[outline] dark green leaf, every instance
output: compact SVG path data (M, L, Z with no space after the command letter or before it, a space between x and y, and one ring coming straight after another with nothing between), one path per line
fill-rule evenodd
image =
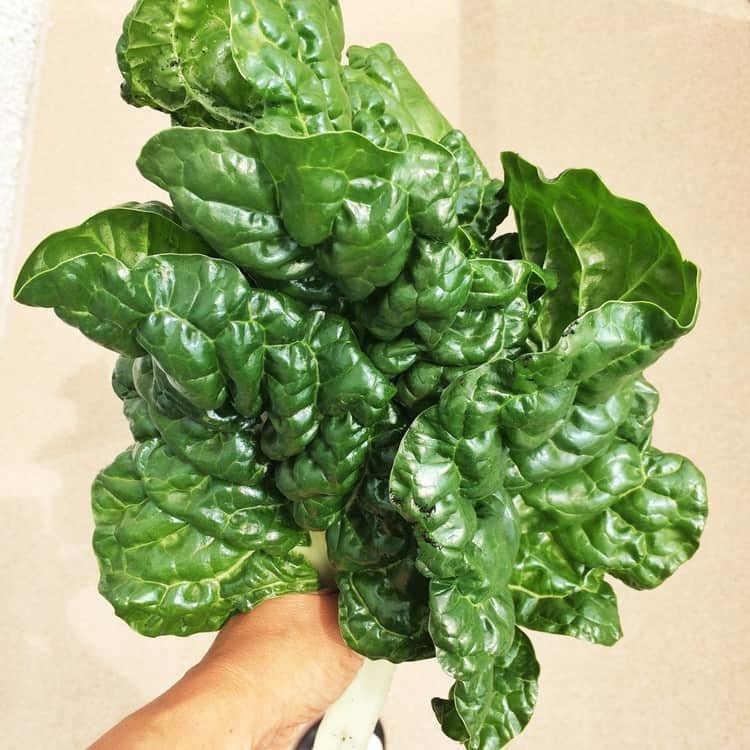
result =
M241 74L252 86L265 104L264 116L258 123L259 129L292 134L307 134L323 132L334 129L347 130L351 124L350 103L343 84L340 65L341 39L340 19L327 0L227 0L231 11L230 39L232 56Z
M425 336L445 330L465 304L471 289L472 279L470 266L465 256L457 244L425 240L420 238L416 241L407 267L399 278L383 292L377 294L362 307L360 317L369 331L379 338L389 340L395 339L407 328L419 322L421 330Z
M208 249L198 236L184 229L170 209L162 204L154 202L139 204L135 203L127 204L98 213L78 226L52 234L40 243L25 262L17 278L14 295L17 300L26 303L35 286L46 274L58 272L63 264L78 257L90 254L112 256L128 267L134 266L136 262L148 255L159 253L208 253Z
M643 449L649 446L653 427L654 415L659 403L659 395L655 388L643 378L639 378L634 382L633 391L634 401L627 418L620 427L619 434L625 439Z
M332 524L328 526L326 537L329 559L337 570L346 572L381 567L404 558L413 542L409 529L400 517L390 508L387 480L378 477L367 476L351 497L345 512Z
M347 50L350 66L344 69L344 76L353 108L353 128L381 147L402 149L407 134L420 134L438 142L451 127L388 44L378 44L369 48L354 45Z
M319 381L318 363L309 345L304 342L267 347L265 371L265 393L269 407L268 420L265 424L262 443L263 452L270 458L278 461L298 454L313 440L318 430L320 415L315 405L318 397Z
M594 172L587 170L568 170L552 181L547 179L538 169L515 154L507 152L503 154L507 197L515 213L523 257L557 274L559 285L554 294L546 297L538 322L539 339L546 345L554 344L567 326L583 314L611 300L646 302L657 305L683 329L691 328L696 320L698 271L694 265L683 260L673 239L657 222L645 205L612 195Z
M458 165L460 183L457 210L460 225L473 237L481 242L486 242L491 238L495 230L508 213L508 205L501 191L503 187L502 181L490 179L486 169L470 144L465 134L458 130L451 130L439 140L454 156Z
M149 106L171 114L179 122L186 124L205 124L222 127L251 122L255 119L260 102L240 75L228 50L229 42L229 12L226 0L139 0L125 21L122 35L118 43L118 63L124 79L123 97L136 106Z
M635 529L642 533L645 539L646 554L637 566L613 573L634 588L649 589L659 585L696 553L707 516L707 504L705 480L701 472L686 458L650 449L646 455L646 481L643 487L614 506L613 510Z
M135 461L132 450L125 452L109 467L99 474L93 488L93 508L96 525L94 544L101 570L100 591L113 605L117 614L144 635L188 635L195 632L218 629L232 613L248 609L266 598L293 591L308 591L318 589L317 573L298 555L291 553L285 557L273 557L264 552L233 546L224 532L216 536L206 534L190 523L165 513L151 498L142 480L139 463L148 463L151 445ZM286 533L299 534L288 526Z
M512 597L508 590L494 595L480 595L470 592L462 592L460 582L433 580L430 584L430 634L435 644L438 659L443 669L458 680L468 681L474 676L491 668L495 655L505 653L513 640L515 621Z
M572 636L596 644L610 646L615 644L622 636L616 597L610 585L602 581L598 592L580 591L561 598L557 597L538 598L520 591L513 592L517 622L523 627L544 632Z
M338 584L341 632L351 647L372 658L400 661L434 656L457 681L447 699L433 702L446 733L472 750L498 750L523 729L534 707L539 670L531 646L516 624L611 645L621 636L615 596L603 577L612 574L638 589L659 585L696 551L706 516L705 479L688 460L650 448L657 395L642 373L695 324L698 273L644 206L612 195L592 171L572 170L551 181L515 154L503 154L506 184L491 177L463 133L452 129L389 46L352 47L348 67L340 64L345 35L338 0L137 0L117 47L126 100L168 112L175 126L150 140L138 161L143 174L170 194L176 212L160 204L127 204L44 240L22 269L14 292L21 303L49 307L92 339L121 354L112 380L137 443L98 476L92 491L102 592L126 621L148 636L218 629L228 617L274 595ZM512 206L518 231L496 230Z
M562 598L581 591L599 591L603 574L602 570L588 568L582 563L572 558L549 531L535 531L527 530L522 527L521 542L519 554L512 577L511 588L537 598L552 597Z
M139 460L145 492L153 503L164 512L187 523L199 532L224 541L233 547L250 550L262 550L272 555L282 555L305 542L303 532L295 532L284 499L267 485L248 486L229 483L203 474L188 463L174 456L162 445L157 445Z
M138 167L144 176L169 192L177 213L206 240L217 253L254 273L274 279L294 279L302 276L312 268L313 256L292 240L283 226L273 178L260 157L257 135L252 131L223 132L197 128L172 128L156 135L145 146L138 161Z
M413 561L405 560L384 568L343 573L337 576L339 591L339 620L344 638L350 647L372 659L385 659L396 663L434 657L434 649L427 631L430 609L428 605L427 582L415 569Z
M325 530L340 513L348 495L361 477L366 458L370 435L369 430L358 423L350 414L323 418L317 434L302 453L278 465L276 483L280 491L294 503L294 515L297 522L306 529Z
M159 432L150 416L148 403L137 392L133 377L133 360L123 357L118 357L112 378L113 389L123 403L123 411L128 421L131 433L136 441L145 441L159 436Z
M464 743L468 750L495 750L504 746L523 730L530 720L537 699L539 668L531 643L521 631L516 630L512 646L499 657L491 668L471 682L457 682L452 690L449 701L435 700L433 707L445 731L453 738Z
M132 336L133 327L147 303L141 292L126 285L127 270L149 255L160 253L206 253L206 247L198 237L181 227L171 211L160 203L128 204L99 213L78 226L52 235L39 244L22 268L15 285L14 296L21 303L36 306L53 307L60 317L100 344L130 356L136 356L143 352Z
M536 481L520 493L525 503L549 515L562 525L572 525L592 518L616 502L619 498L641 486L645 480L639 451L631 444L618 440L609 445L606 453L586 463L582 468L541 480L535 476Z

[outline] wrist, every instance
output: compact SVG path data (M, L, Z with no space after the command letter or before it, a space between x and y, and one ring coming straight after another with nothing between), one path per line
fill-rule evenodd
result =
M182 724L182 732L193 731L197 720L201 727L201 740L205 742L205 747L218 750L256 750L266 727L266 713L262 704L257 697L257 689L237 670L223 664L200 662L186 673L163 697L165 701L164 709L171 722Z

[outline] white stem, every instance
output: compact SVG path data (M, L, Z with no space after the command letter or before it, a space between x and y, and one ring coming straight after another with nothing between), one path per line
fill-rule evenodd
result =
M389 692L395 669L395 665L387 661L377 661L365 660L357 675L342 696L332 705L319 725L313 750L366 750ZM328 559L325 532L310 532L311 541L310 546L295 548L318 570L321 588L335 588L334 571Z
M335 572L328 559L327 550L326 537L325 532L317 531L312 531L310 535L311 542L309 546L301 547L296 547L295 551L301 553L305 558L318 572L321 589L335 589L335 582L334 580Z
M313 750L366 750L389 692L396 665L386 661L377 661L365 660L356 677L341 697L327 712L318 729Z

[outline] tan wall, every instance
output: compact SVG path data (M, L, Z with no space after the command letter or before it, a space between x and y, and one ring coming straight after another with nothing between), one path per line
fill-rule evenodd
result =
M703 311L698 329L649 374L663 392L656 433L656 444L692 455L708 475L713 509L701 554L660 591L638 594L619 587L626 639L612 651L557 637L534 636L543 670L538 712L526 734L513 745L520 750L693 750L750 748L748 616L749 422L747 291L749 275L750 24L656 0L461 0L382 0L378 3L344 0L351 42L392 41L458 127L465 128L493 167L500 148L516 149L554 174L564 166L592 166L616 191L645 201L703 270ZM209 638L145 640L128 630L96 594L96 566L89 542L92 527L87 498L90 479L129 439L108 379L113 358L43 311L9 308L0 371L3 532L0 557L2 575L0 704L3 716L3 748L79 747L122 715L165 687L204 651ZM112 47L130 0L54 0L36 114L20 246L15 264L48 232L80 221L95 210L124 200L154 198L158 192L139 177L132 163L148 135L166 124L161 116L121 104ZM393 750L450 748L433 723L427 699L447 686L434 663L402 668L386 714Z

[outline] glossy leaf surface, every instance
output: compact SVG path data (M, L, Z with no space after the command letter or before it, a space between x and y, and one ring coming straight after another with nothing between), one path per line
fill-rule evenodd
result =
M119 354L111 380L136 443L96 477L92 495L101 591L130 626L149 636L217 630L230 616L283 593L338 587L340 631L350 647L371 658L397 662L435 657L455 682L448 698L432 703L445 733L471 750L500 749L528 724L536 699L539 667L521 627L612 646L622 634L611 576L639 589L659 586L696 552L707 515L705 479L688 459L654 449L651 437L659 396L643 372L694 326L698 308L698 272L644 205L613 195L590 170L568 170L553 180L514 153L502 154L503 180L486 169L465 134L451 126L390 46L351 47L345 64L343 19L338 0L138 0L126 19L117 50L125 100L170 114L174 126L150 138L137 164L143 175L168 193L171 203L124 204L43 240L20 271L14 297L25 304L50 308L92 340ZM501 224L512 209L516 227Z
M259 493L250 498L237 486L235 499L226 494L232 524L218 522L211 506L201 508L201 499L193 494L189 507L182 507L178 497L150 472L162 470L165 454L156 446L145 444L120 455L111 466L101 472L94 484L92 498L96 528L94 544L101 570L100 591L113 605L117 613L144 635L185 634L218 628L234 612L246 610L268 597L292 591L309 591L318 588L317 573L297 554L278 555L279 551L302 541L300 532L278 517L279 507ZM272 555L264 542L275 538L277 555ZM168 480L179 483L185 467ZM167 509L178 509L182 518L171 515ZM184 496L184 487L176 491Z
M697 268L683 260L673 239L655 220L649 210L639 203L614 196L591 170L568 170L554 180L547 179L538 169L515 154L508 152L503 155L507 198L515 213L523 256L558 275L559 288L543 305L537 333L545 344L554 343L565 328L582 314L610 300L639 301L648 300L662 309L681 326L690 327L694 322L697 305Z

